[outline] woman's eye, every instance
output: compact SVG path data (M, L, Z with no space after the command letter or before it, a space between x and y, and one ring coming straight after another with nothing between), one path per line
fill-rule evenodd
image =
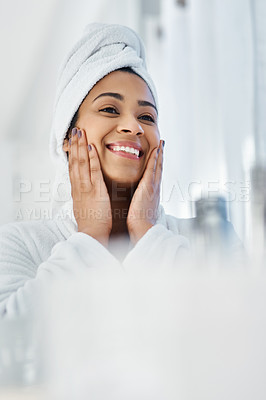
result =
M155 122L154 118L152 116L148 115L143 115L139 118L142 119L152 122Z
M109 113L114 114L118 114L115 108L111 107L106 107L100 110L100 111Z

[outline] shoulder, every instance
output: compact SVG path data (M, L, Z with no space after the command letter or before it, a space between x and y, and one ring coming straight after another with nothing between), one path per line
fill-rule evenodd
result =
M163 225L169 230L175 234L180 234L187 237L190 237L193 231L196 218L188 218L186 219L178 218L172 215L168 214L165 213L164 209L161 205L160 207L160 211L159 218L156 223L160 223Z
M192 233L194 228L195 220L195 218L185 218L187 219L178 218L174 216L169 214L165 214L165 219L167 228L173 232L176 233L189 237Z
M41 220L39 221L29 221L13 222L0 226L0 237L3 238L7 237L17 239L22 241L29 237L33 239L45 237L53 236L57 237L61 233L63 235L62 231L58 225L55 220Z
M0 259L7 259L15 256L33 261L39 263L48 258L51 252L52 247L59 241L66 239L65 234L60 228L60 226L53 220L41 220L43 221L18 222L10 223L0 227Z
M198 220L197 217L189 218L178 218L172 215L165 214L166 227L174 233L180 234L190 239L195 236L195 228L197 225ZM223 231L230 240L231 244L242 245L241 241L237 235L231 222L227 220L223 220Z

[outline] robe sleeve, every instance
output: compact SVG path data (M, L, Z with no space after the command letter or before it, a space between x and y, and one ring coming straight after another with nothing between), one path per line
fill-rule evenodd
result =
M65 278L70 278L74 277L87 269L93 269L106 268L110 269L121 270L121 265L115 257L103 246L95 239L83 233L74 233L66 240L56 243L53 247L50 255L47 260L36 265L38 258L38 250L30 231L25 239L14 224L10 227L2 227L0 230L0 316L17 316L26 314L33 311L35 301L38 297L39 293L46 293L49 297L49 287L53 284L60 281Z

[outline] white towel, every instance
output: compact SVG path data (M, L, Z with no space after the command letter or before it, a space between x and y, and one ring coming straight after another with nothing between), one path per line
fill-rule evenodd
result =
M152 80L147 71L146 66L144 45L138 35L131 29L125 26L113 24L104 24L94 23L87 26L82 37L70 52L62 66L58 81L56 95L51 133L50 148L51 157L56 163L57 172L54 186L52 207L55 215L60 211L64 219L69 219L72 209L71 190L68 172L68 164L65 152L63 150L63 141L75 113L83 100L91 89L98 81L109 73L123 67L131 67L138 75L142 77L149 87L154 98L155 103L158 109L158 103L156 91ZM71 221L75 224L75 220L72 213Z

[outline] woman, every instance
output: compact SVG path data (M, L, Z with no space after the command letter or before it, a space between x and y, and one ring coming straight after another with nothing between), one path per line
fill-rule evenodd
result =
M120 237L135 244L155 223L159 200L162 165L163 142L159 143L159 133L157 123L157 111L152 94L145 81L129 68L123 68L110 73L99 81L91 90L82 103L75 118L75 126L71 131L71 139L65 141L64 149L68 154L69 167L74 213L79 232L83 232L93 237L109 249L113 238Z
M139 272L149 268L155 270L178 264L181 251L188 247L188 240L181 234L190 224L165 214L159 203L164 141L160 140L158 125L158 101L153 83L146 69L144 49L141 41L134 31L126 27L118 25L91 24L86 29L82 38L68 56L63 66L58 83L51 137L51 154L57 165L57 176L55 185L54 218L48 221L14 223L0 229L0 315L18 315L30 312L40 291L48 292L50 284L67 276L77 275L85 269L106 267L111 271Z

